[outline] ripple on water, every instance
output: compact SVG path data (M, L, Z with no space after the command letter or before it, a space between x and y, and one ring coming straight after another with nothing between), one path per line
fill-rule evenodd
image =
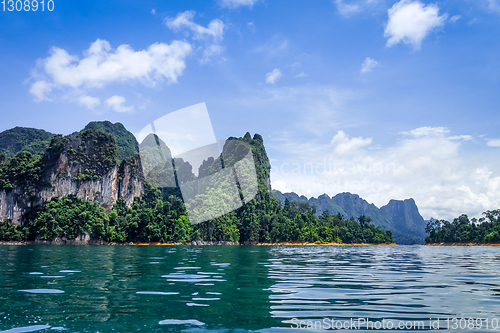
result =
M39 272L31 272L28 274L33 275L42 275L45 273Z
M66 276L41 276L41 278L63 278Z
M219 263L211 262L211 265L216 266L218 266L222 268L222 267L226 267L230 266L230 263Z
M160 325L192 325L201 326L206 324L204 323L194 319L183 320L175 319L167 319L159 322Z
M150 295L176 295L180 293L178 292L166 292L148 291L139 291L135 293L137 294Z
M195 303L189 302L191 303L186 303L187 306L205 307L206 307L210 306L207 304L203 304Z
M82 271L77 270L61 270L58 272L63 273L78 273Z
M55 294L64 293L64 291L63 290L53 289L29 289L25 290L19 290L20 292L24 292L36 294Z
M32 332L50 328L52 326L46 325L31 325L33 326L20 327L11 329L4 331L1 332L3 333L17 333Z

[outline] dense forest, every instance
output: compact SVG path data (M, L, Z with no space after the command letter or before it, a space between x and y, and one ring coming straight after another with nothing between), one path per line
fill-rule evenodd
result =
M500 243L500 210L492 210L483 213L483 217L479 219L473 218L470 221L467 215L462 215L451 222L445 220L431 221L427 224L426 231L429 235L425 238L426 244L445 243L473 243L477 244Z
M172 195L165 199L159 189L148 186L145 194L135 200L130 208L120 198L108 215L96 202L87 201L73 196L52 199L44 208L37 213L33 221L20 225L14 225L8 220L0 223L0 241L32 241L36 239L50 241L58 238L71 240L88 235L91 239L117 243L130 242L181 242L186 243L197 240L208 241L222 241L244 243L308 242L321 244L330 242L343 243L393 243L391 232L383 230L370 223L371 219L361 215L357 221L353 218L347 219L324 212L318 218L315 213L315 208L303 203L286 203L284 207L275 199L269 196L259 200L255 199L236 211L200 224L191 225L182 200Z
M363 216L346 218L340 214L330 214L327 210L317 217L315 206L308 203L297 203L286 200L284 204L272 196L269 184L270 164L260 135L256 134L252 139L248 132L243 138L228 138L249 144L253 154L258 183L257 194L241 207L231 212L202 223L191 225L179 190L174 188L159 188L147 183L143 195L135 199L129 208L123 199L119 199L108 213L95 201L87 201L72 195L53 199L35 211L30 211L23 219L22 223L15 225L9 219L0 223L0 241L53 241L57 239L68 240L83 238L99 241L119 243L138 242L165 242L188 243L194 241L217 242L223 241L243 244L289 242L330 243L394 243L391 232L374 226L370 218ZM77 181L97 179L103 171L119 162L117 144L108 144L115 139L108 134L89 129L71 137L54 136L46 151L35 155L21 150L12 159L4 158L0 161L0 188L9 191L14 185L35 186L41 177L40 166L54 155L54 151L65 149L65 153L85 167L85 171L78 175ZM95 142L90 160L80 142ZM209 174L216 171L212 162L211 166L204 165L204 173ZM226 155L225 167L231 167L232 155ZM238 187L243 198L242 189Z

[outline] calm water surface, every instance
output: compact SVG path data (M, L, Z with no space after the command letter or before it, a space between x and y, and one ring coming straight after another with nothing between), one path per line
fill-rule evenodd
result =
M217 330L227 331L298 332L293 327L315 324L314 332L329 329L328 324L354 322L359 324L358 318L368 319L372 324L385 325L424 321L426 326L418 331L436 331L429 328L430 320L440 319L440 329L452 332L500 332L500 248L490 247L359 246L355 247L286 247L240 246L203 247L172 246L0 246L0 332L168 332L172 331L197 332ZM474 322L449 321L450 329L444 320L454 318L483 318ZM357 325L343 332L367 331L367 326Z

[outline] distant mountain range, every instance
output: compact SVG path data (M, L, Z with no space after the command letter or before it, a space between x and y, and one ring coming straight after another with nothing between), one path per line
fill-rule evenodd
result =
M308 203L316 206L316 212L318 216L327 210L331 213L336 214L340 214L346 218L354 217L358 218L361 214L371 218L374 224L392 232L395 240L399 244L423 244L426 235L425 230L426 221L422 217L419 212L415 202L412 198L404 200L392 200L386 205L379 208L363 199L356 194L346 193L340 193L332 197L325 194L321 195L317 198L313 197L309 198L297 194L293 192L289 193L283 193L273 189L273 195L284 204L285 200Z

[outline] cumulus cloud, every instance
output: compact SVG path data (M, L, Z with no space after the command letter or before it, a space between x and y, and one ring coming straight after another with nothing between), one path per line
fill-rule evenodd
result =
M400 134L415 136L415 137L428 136L442 136L445 134L449 133L450 131L448 128L444 127L420 127L407 132L403 132Z
M369 57L367 57L364 61L361 67L361 73L365 73L369 72L374 68L377 66L379 66L379 63L375 60Z
M220 44L223 39L225 25L221 20L215 19L210 22L207 27L202 26L194 22L195 11L186 11L181 13L180 13L174 18L166 18L164 22L167 27L175 31L190 31L193 35L193 39L205 43L203 50L203 55L201 60L202 64L208 62L212 56L222 53L223 48Z
M132 106L125 106L126 100L123 96L121 96L115 95L106 100L106 105L111 108L115 111L121 113L129 113L134 111L134 107Z
M477 144L470 140L470 135L451 135L451 129L444 127L420 127L395 135L393 142L382 147L374 140L370 141L366 138L353 138L343 131L338 131L331 143L316 143L305 145L300 142L294 142L293 136L287 139L296 151L294 162L290 164L272 160L272 183L278 185L301 194L317 196L324 193L332 195L342 192L356 193L379 207L388 203L390 199L399 199L414 198L422 215L426 219L431 217L451 219L465 213L472 217L479 217L483 211L500 207L500 174L496 167L498 160L489 155L486 159L477 158ZM494 139L490 146L500 147L500 139ZM354 153L337 154L336 150Z
M351 14L359 12L361 9L360 5L356 4L353 4L345 3L344 0L335 0L335 2L337 9L341 15L346 16L350 16Z
M101 102L99 98L85 95L82 95L77 98L79 104L84 106L88 108L90 110L94 110Z
M52 85L44 80L40 80L33 83L29 91L35 97L35 101L39 102L42 101L49 101L52 100L48 98L48 96L52 90Z
M494 139L487 141L487 145L490 147L500 147L500 139Z
M221 7L225 7L233 9L239 7L244 6L251 7L259 0L219 0L218 2Z
M359 13L368 9L373 10L378 10L378 6L376 6L382 2L381 0L332 0L336 7L339 13L340 14L345 17L349 17L352 15Z
M418 0L403 0L393 5L388 11L388 22L386 26L384 36L388 38L387 46L390 47L401 42L413 46L414 49L420 49L423 39L433 30L444 25L447 17L447 15L438 16L439 9L437 5L430 4L426 6Z
M360 137L356 138L350 138L343 130L339 130L337 134L332 139L331 143L334 147L334 153L338 155L347 155L355 153L361 148L369 145L373 142L371 138L365 138Z
M49 96L56 90L62 92L64 96L80 96L75 99L78 103L92 108L98 105L97 100L87 96L87 90L103 87L111 83L137 81L147 86L153 86L163 81L171 83L176 81L186 67L185 60L192 50L191 45L184 41L175 41L170 44L158 43L153 44L144 50L136 51L128 45L120 45L114 50L106 40L97 39L84 53L84 57L80 59L78 56L69 54L66 50L56 47L51 48L48 57L37 61L37 66L33 71L31 79L32 83L30 90L36 101L50 100Z
M488 8L492 11L499 12L500 14L500 1L496 0L487 0L488 2Z
M178 14L176 18L166 18L165 23L169 28L175 31L183 30L184 29L188 29L193 32L193 38L198 40L202 40L208 38L212 38L216 42L220 42L223 38L224 24L220 19L215 19L210 22L207 27L204 27L195 23L194 23L193 19L196 13L195 11L187 11Z
M275 84L275 83L282 75L281 71L279 69L275 68L274 70L266 74L266 82L271 84Z

